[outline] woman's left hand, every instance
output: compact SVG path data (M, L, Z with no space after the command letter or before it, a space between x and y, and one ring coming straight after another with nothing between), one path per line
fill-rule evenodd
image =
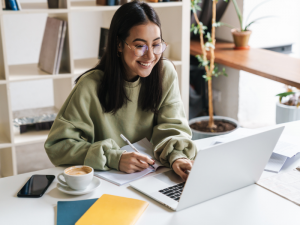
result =
M191 170L194 162L193 160L185 159L177 159L172 165L172 167L175 173L179 175L184 181L186 181L188 176L188 173L186 173L187 170Z

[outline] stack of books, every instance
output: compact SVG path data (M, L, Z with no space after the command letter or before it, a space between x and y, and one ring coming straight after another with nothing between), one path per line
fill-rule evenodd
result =
M5 10L12 10L17 11L22 9L20 4L19 0L2 0L2 8Z
M61 61L63 50L65 40L67 25L67 21L61 20L56 18L48 17L46 23L40 54L39 58L39 62L38 65L40 69L50 74L58 74L60 70Z
M149 203L144 201L130 198L116 196L112 195L104 194L98 199L91 199L75 201L58 201L57 206L57 225L91 225L95 224L102 225L112 224L123 225L131 225L135 224L138 219L142 214L148 206Z

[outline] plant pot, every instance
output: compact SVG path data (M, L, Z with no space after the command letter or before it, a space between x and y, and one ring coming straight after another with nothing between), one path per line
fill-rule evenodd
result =
M300 120L300 107L292 106L285 105L278 102L277 101L276 108L276 124L279 124L294 121Z
M214 120L220 120L225 122L229 122L235 125L236 127L236 129L229 131L225 132L221 132L215 133L198 131L191 128L193 134L192 136L192 140L202 139L205 138L222 135L227 134L239 128L239 123L235 120L231 118L222 116L213 116ZM190 125L196 122L204 121L208 121L209 120L209 116L204 116L202 117L197 117L190 120L189 121L189 125Z
M235 47L235 49L248 49L251 47L248 44L250 36L252 32L252 31L249 30L241 32L237 29L232 29L231 31L233 36Z

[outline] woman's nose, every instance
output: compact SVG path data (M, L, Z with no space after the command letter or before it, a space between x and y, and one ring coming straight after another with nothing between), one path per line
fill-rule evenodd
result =
M149 47L148 46L148 50L144 56L145 58L150 59L154 59L155 57L155 55L153 51L154 51L153 48Z

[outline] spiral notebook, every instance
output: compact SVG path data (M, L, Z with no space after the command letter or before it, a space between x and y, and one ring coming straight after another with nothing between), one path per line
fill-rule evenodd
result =
M150 166L146 169L140 172L133 173L129 174L119 171L115 170L103 171L94 171L94 176L96 176L103 179L120 186L126 184L143 177L144 176L148 174L156 171L158 167L162 166L162 164L156 160L156 163L153 165L154 169ZM153 150L153 146L146 138L143 139L133 144L139 151L141 153L149 157L154 159ZM134 152L134 150L128 145L125 146L121 148L121 150L125 150L128 152Z

